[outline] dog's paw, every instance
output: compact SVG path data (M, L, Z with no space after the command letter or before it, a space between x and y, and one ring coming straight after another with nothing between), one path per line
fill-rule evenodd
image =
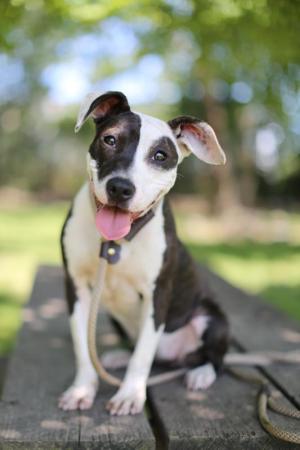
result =
M97 391L97 384L93 384L79 385L73 385L64 392L59 399L58 404L59 407L64 410L86 410L92 407Z
M213 364L209 363L196 368L189 371L186 376L186 383L189 390L195 390L206 389L211 386L217 377Z
M101 359L103 366L107 369L118 369L123 368L127 366L131 356L131 352L127 350L123 349L114 349L116 350L107 351L102 354Z
M140 388L129 388L125 386L121 386L117 393L113 396L107 404L106 408L110 413L112 415L132 415L140 413L143 409L144 404L146 399L146 387Z

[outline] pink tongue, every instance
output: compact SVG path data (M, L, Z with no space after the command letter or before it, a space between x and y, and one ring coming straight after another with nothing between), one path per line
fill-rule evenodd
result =
M96 226L98 230L106 239L111 240L116 240L120 239L128 234L131 228L131 217L129 213L124 212L117 208L105 206L97 212L96 217Z

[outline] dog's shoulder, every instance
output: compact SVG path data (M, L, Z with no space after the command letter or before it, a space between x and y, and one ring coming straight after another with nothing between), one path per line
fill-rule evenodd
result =
M190 320L194 310L199 307L204 294L205 287L202 281L199 277L199 271L195 262L187 249L180 240L177 235L175 223L168 199L164 200L163 212L164 218L164 231L166 243L166 248L164 254L163 263L158 277L156 283L156 287L154 292L155 322L157 327L165 321L167 333L173 331L183 326Z

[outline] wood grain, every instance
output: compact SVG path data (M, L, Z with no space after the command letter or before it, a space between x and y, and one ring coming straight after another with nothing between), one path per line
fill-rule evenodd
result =
M110 387L101 387L95 406L92 410L84 413L60 411L57 406L57 398L71 382L74 374L74 362L63 293L62 270L52 267L42 267L38 271L30 300L24 311L24 323L18 337L16 347L9 364L6 380L0 405L0 449L66 449L83 448L120 449L143 448L147 449L154 448L155 441L146 417L143 413L137 417L121 418L110 418L103 408L113 391ZM114 340L110 334L109 339ZM143 447L139 446L143 441Z
M24 312L24 324L19 334L15 350L8 366L6 380L0 405L0 449L135 449L204 449L209 450L295 449L300 447L277 441L266 434L259 425L256 415L256 387L224 375L208 391L192 393L187 391L182 379L148 389L147 413L132 417L110 417L103 406L116 389L102 383L94 407L89 412L63 412L57 408L57 397L70 383L73 377L74 363L63 294L62 270L54 267L42 267L38 271L30 301ZM232 286L202 266L199 270L199 276L205 278L229 317L235 339L242 348L249 350L286 350L299 348L300 325L289 319L260 300ZM266 371L286 394L285 400L290 397L299 402L299 367L277 366ZM99 327L102 345L114 346L119 339L107 318L101 313ZM284 427L294 430L298 423L271 413L274 421Z
M226 375L220 378L209 390L196 393L188 393L183 385L183 381L178 380L168 384L150 388L149 395L155 423L159 431L160 449L231 449L251 449L296 449L300 446L282 442L272 438L260 427L256 414L256 403L257 387L234 379ZM199 267L199 275L207 286L207 290L214 293L217 300L229 317L233 335L239 345L248 350L254 351L261 350L289 350L299 348L299 344L285 340L283 330L289 330L291 336L297 336L300 330L299 324L289 319L281 313L275 310L256 297L249 295L226 282L204 267ZM300 368L296 366L278 365L267 369L268 373L287 395L283 400L288 402L287 397L299 401ZM269 413L272 420L280 426L294 431L299 429L299 422L292 419L287 419L277 414Z

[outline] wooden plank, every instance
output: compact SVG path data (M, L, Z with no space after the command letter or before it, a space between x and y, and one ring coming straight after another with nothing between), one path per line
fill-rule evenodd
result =
M68 384L73 376L73 360L66 316L62 299L62 282L61 271L55 268L44 268L39 271L30 303L26 309L26 322L20 334L15 353L9 366L7 380L0 408L0 449L21 448L77 448L123 448L154 448L154 439L145 416L111 418L104 410L105 401L112 395L114 388L102 385L95 406L90 412L70 413L59 411L56 406L57 397ZM149 394L154 431L158 437L158 448L204 449L277 449L298 448L292 445L280 443L267 436L258 424L255 413L255 387L234 380L225 375L208 392L188 393L180 380L150 389ZM261 304L255 300L251 303L247 295L232 287L228 288L228 284L209 273L209 277L220 301L230 316L235 336L242 336L241 343L248 342L257 344L249 323L252 316L255 324L260 324ZM111 329L104 320L99 327L104 333L100 340L108 342L114 341ZM297 333L297 324L293 324L291 329L280 313L275 326L284 326L290 332ZM260 345L251 349L279 349L275 346L265 347L263 341L259 340ZM274 414L273 419L282 424L284 419ZM254 303L257 316L250 307ZM269 318L273 310L267 307ZM267 342L270 346L273 340L268 337ZM239 298L244 299L248 300L239 304ZM296 334L288 334L295 339ZM202 268L202 274L208 272ZM258 335L257 326L254 335Z
M269 350L284 351L299 350L300 344L300 323L288 317L282 312L274 308L258 297L247 293L233 286L211 271L204 267L200 267L200 276L208 279L209 285L215 294L217 300L229 317L233 335L246 351L260 351ZM287 396L291 399L300 407L300 365L291 365L277 364L265 369L267 374L286 392Z
M269 436L261 427L256 416L256 401L257 387L236 380L224 374L208 391L196 393L188 393L182 383L178 380L168 384L149 389L149 396L154 419L159 430L161 448L166 449L244 449L286 449L299 448L299 446L278 441ZM299 325L253 296L247 294L240 290L235 288L202 266L199 271L199 275L207 285L207 289L214 292L217 300L229 317L234 337L246 350L289 350L298 348L300 343L289 342L285 337L284 330L288 330L291 336L295 337L299 331ZM298 399L300 374L299 367L285 365L269 369L268 372L291 398ZM280 426L294 431L298 423L270 412L271 419ZM283 397L286 402L288 397Z
M72 354L68 351L70 347L66 325L64 303L61 288L56 282L60 271L54 270L39 270L28 306L24 310L24 323L17 340L16 348L9 364L0 407L0 448L51 448L65 448L66 444L77 446L79 438L79 426L76 413L69 414L57 409L57 397L74 370Z
M113 417L108 414L105 409L105 404L112 396L116 392L116 388L101 382L98 395L96 399L94 407L89 411L85 411L81 413L80 443L83 448L94 449L98 449L101 441L101 450L118 449L122 450L133 449L155 449L155 439L149 425L148 419L144 413L135 416ZM112 325L105 315L106 314L100 313L98 323L99 337L101 344L101 349L104 350L121 345L121 338L116 334L116 330ZM123 371L113 371L109 371L121 378L125 375ZM99 442L99 435L101 438Z
M146 416L123 418L111 418L104 410L104 405L112 393L112 388L102 388L93 409L85 413L60 411L57 406L57 398L72 380L74 372L74 363L63 295L63 287L62 270L52 267L42 267L38 271L30 301L25 310L25 321L18 338L17 343L8 368L4 389L0 405L0 449L61 449L88 448L115 449L138 448L141 442L145 442L145 446L140 448L154 448L154 439Z
M144 414L140 414L135 416L120 416L122 417L111 416L103 409L106 402L116 390L112 387L108 387L104 385L100 389L100 393L93 409L87 412L81 413L81 421L80 440L81 448L96 449L106 450L115 449L120 449L124 450L131 449L155 449L155 440Z
M160 445L157 449L188 450L255 450L259 449L270 450L283 450L300 448L299 446L280 442L267 435L260 426L256 416L256 398L257 390L255 386L240 382L227 375L223 375L211 388L205 391L193 392L188 392L182 381L178 380L164 385L149 388L149 398L156 426L160 431ZM272 414L272 418L278 425L290 427L281 416Z

